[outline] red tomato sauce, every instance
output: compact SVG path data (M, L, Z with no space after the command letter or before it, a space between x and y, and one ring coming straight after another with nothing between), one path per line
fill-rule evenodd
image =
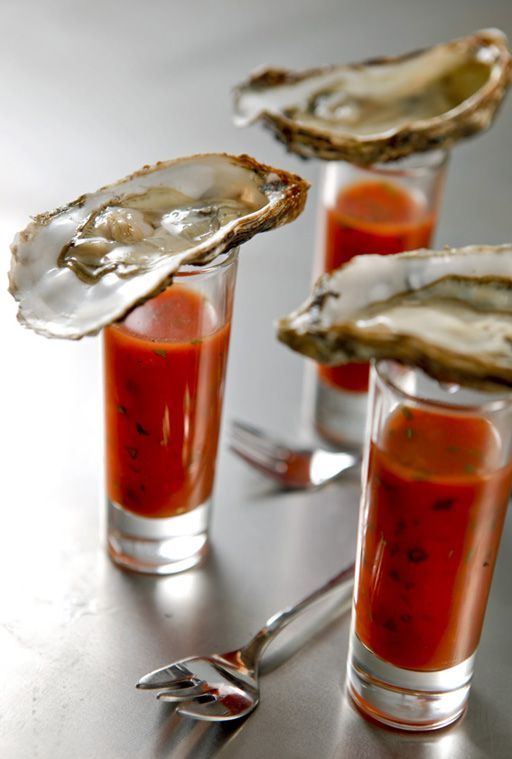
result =
M378 447L372 443L369 461L366 526L363 533L361 561L356 596L356 634L374 654L399 667L428 671L452 667L473 654L479 641L492 576L512 482L512 466L499 468L499 439L491 423L482 417L448 415L402 406L390 417Z
M230 324L219 327L219 321L212 304L200 295L178 284L173 284L165 292L134 310L123 322L106 328L104 344L105 368L107 483L109 498L129 511L144 517L169 517L191 510L209 498L213 484L230 328Z
M367 181L354 184L342 190L337 198L335 206L327 210L324 271L329 272L337 268L359 254L390 254L428 246L431 242L435 220L412 194L394 184L383 181ZM367 363L354 363L340 366L319 365L319 376L328 384L338 388L358 392L367 392L369 372Z

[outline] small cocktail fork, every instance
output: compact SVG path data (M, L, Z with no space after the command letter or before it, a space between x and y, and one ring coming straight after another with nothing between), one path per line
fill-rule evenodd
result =
M282 487L290 489L303 489L321 486L339 477L342 473L359 465L361 458L359 453L352 451L331 451L320 448L295 448L275 438L268 433L244 422L234 420L229 431L229 447L247 462L267 476L278 482Z
M141 689L158 689L157 698L164 701L179 702L177 712L181 715L204 721L225 721L238 719L247 715L258 705L260 699L259 676L259 666L263 652L278 633L304 610L337 588L345 586L345 601L350 598L353 586L354 568L353 563L294 606L286 608L270 617L265 624L244 647L230 652L201 657L197 656L177 661L143 676L136 685Z

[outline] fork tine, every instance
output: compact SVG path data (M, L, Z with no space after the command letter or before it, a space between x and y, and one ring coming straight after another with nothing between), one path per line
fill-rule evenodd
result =
M193 683L195 679L190 671L184 666L180 664L171 664L166 667L153 671L141 677L136 686L138 689L153 689L167 687L174 685L183 685Z
M204 681L200 683L197 683L189 687L167 689L158 693L156 698L163 701L174 702L189 700L193 699L206 694L208 686Z
M268 476L273 477L281 481L287 470L287 466L284 460L277 460L268 455L255 450L242 444L238 441L231 441L229 448L233 451L248 463L261 471Z
M247 700L246 708L242 711L235 709L230 709L228 704L221 699L205 696L203 699L187 702L177 707L176 711L179 715L210 722L227 721L240 718L250 713L257 706L258 700L252 701Z
M229 447L234 453L253 467L269 477L281 482L286 478L287 465L285 461L277 461L271 458L265 458L260 454L256 453L252 450L247 450L242 446L237 443L232 442Z
M290 452L287 446L279 441L271 439L262 431L244 422L237 420L233 420L231 424L231 439L248 447L252 450L256 450L268 455L275 459L286 459Z
M229 442L229 448L250 463L260 466L264 471L281 475L286 471L288 458L285 454L284 449L280 449L279 455L276 455L269 447L268 451L261 447L256 446L251 440L237 434L233 434Z

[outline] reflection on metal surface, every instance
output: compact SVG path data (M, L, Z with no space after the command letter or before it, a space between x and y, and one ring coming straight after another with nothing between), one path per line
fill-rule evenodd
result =
M156 604L163 609L171 610L174 604L178 602L184 602L197 596L198 586L202 580L198 573L190 572L188 573L182 573L172 577L167 583L164 581L156 583L154 590L154 595Z

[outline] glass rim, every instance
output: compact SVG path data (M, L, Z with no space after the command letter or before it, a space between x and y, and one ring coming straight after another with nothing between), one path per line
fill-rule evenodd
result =
M385 163L377 163L368 167L370 170L387 175L394 176L423 175L432 173L444 169L449 161L450 151L441 149L421 153L414 153L399 159Z
M508 392L505 389L506 396L500 397L480 403L469 403L461 405L446 401L429 398L423 395L414 395L400 388L393 380L386 368L390 366L399 366L408 368L412 370L424 371L419 367L403 363L390 359L378 359L371 362L372 371L374 371L376 377L379 382L402 398L415 404L419 404L428 405L434 408L447 410L458 413L472 413L476 412L493 413L500 411L508 407L512 408L512 391ZM474 391L485 393L486 391L478 390Z
M173 275L173 279L177 279L181 276L187 276L211 273L228 267L234 263L238 256L240 246L237 245L222 253L214 259L203 264L199 263L182 264L179 268Z
M432 174L445 169L449 161L451 151L442 149L437 149L431 151L420 153L417 152L389 162L379 162L368 165L361 165L345 161L324 161L324 169L328 169L331 165L342 164L352 166L355 170L366 171L392 177L425 176Z

